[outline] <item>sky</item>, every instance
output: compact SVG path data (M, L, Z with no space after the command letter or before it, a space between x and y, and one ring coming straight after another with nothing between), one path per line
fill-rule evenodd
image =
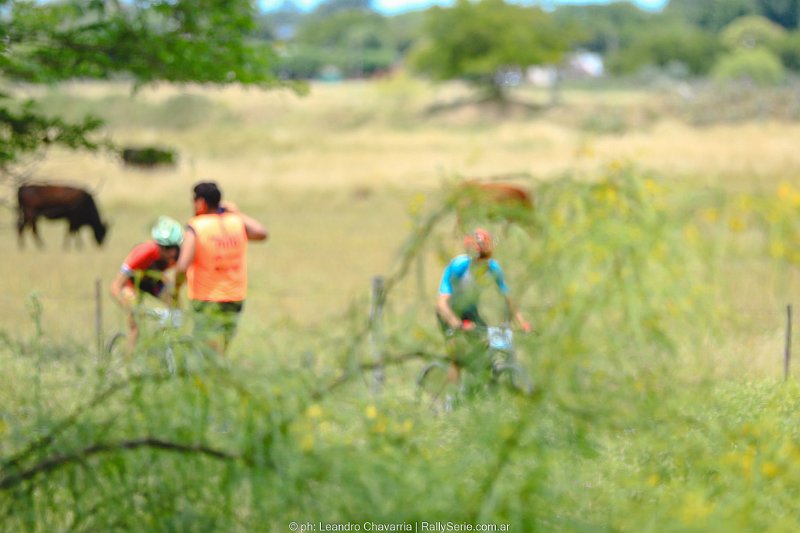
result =
M377 10L387 14L391 14L418 9L424 9L433 5L450 5L454 3L454 0L373 0L373 5ZM518 3L524 3L544 5L552 4L556 3L561 4L577 4L608 3L609 0L548 0L550 1L519 0ZM662 8L669 0L630 0L635 4L644 9L656 10ZM295 4L304 9L312 9L323 0L294 0ZM268 10L279 6L283 0L260 0L261 7Z

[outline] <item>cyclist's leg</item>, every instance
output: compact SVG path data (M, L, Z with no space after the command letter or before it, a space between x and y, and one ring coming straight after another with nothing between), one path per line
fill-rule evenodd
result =
M450 366L448 363L440 361L433 361L424 367L418 376L416 382L416 396L418 401L430 408L435 412L446 412L452 410L458 394L458 386L450 381L448 374Z
M462 319L471 321L479 328L475 331L463 333L464 339L461 356L463 360L462 365L467 372L462 387L465 394L470 395L483 390L486 384L492 378L488 373L491 367L487 356L487 346L485 340L485 330L488 325L479 312L476 306L470 306L462 312Z
M163 283L148 276L143 276L135 286L128 286L123 289L123 295L130 304L133 310L128 316L129 334L128 340L129 344L129 349L132 353L138 340L140 332L139 322L142 318L142 306L147 294L151 295L156 298L159 298L159 294L163 289Z
M133 312L131 310L128 314L127 320L129 332L127 341L128 349L128 354L131 355L132 354L139 337L139 328Z
M196 300L192 302L194 325L194 333L197 338L201 338L219 354L223 355L227 349L237 328L238 319L243 307L243 302L209 302Z
M127 340L127 355L131 356L139 335L139 327L134 313L137 303L137 297L135 288L131 285L126 285L121 289L120 294L121 298L125 301L126 307L128 309L126 319L128 331Z
M457 350L458 352L457 344L456 333L444 319L437 313L436 315L440 328L445 340L445 347L449 362L447 373L447 379L449 383L456 384L460 382L461 367L458 363Z
M223 345L222 351L223 355L228 349L233 338L237 331L239 318L243 309L244 304L243 300L238 302L224 302L219 306L222 313L221 322Z

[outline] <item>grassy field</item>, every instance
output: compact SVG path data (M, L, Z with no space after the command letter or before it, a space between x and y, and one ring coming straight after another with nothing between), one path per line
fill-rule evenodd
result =
M610 163L629 162L698 188L721 187L729 191L771 189L800 175L800 155L793 147L798 127L795 123L753 122L694 128L661 111L665 95L624 92L565 92L562 107L514 114L507 120L469 107L430 114L427 107L464 97L458 86L432 90L414 81L401 79L387 82L313 86L309 96L251 90L157 87L131 96L126 86L79 84L47 91L42 95L50 108L77 114L90 111L107 119L109 134L122 145L160 144L178 149L181 163L174 169L145 172L125 169L112 156L54 153L32 169L36 179L82 184L97 192L100 209L113 225L107 247L81 254L62 252L62 228L45 223L46 252L18 251L13 230L4 232L0 246L19 260L5 262L3 279L17 280L20 266L28 283L11 283L0 325L17 328L25 296L32 290L77 306L88 302L96 277L108 282L128 249L146 236L147 225L161 213L184 219L190 216L190 187L199 180L217 180L229 198L263 221L273 233L270 244L253 248L254 305L268 300L267 317L290 317L304 323L342 309L348 301L367 290L371 276L389 271L409 227L409 209L456 178L520 174L540 181L567 174L591 179ZM610 115L631 129L609 134L592 126ZM520 94L530 102L546 102L546 95L532 92ZM74 332L82 327L53 320L53 327ZM66 265L55 275L50 266L55 263ZM6 188L8 202L13 205L13 190ZM655 116L641 126L642 114ZM447 244L455 251L457 239ZM79 314L87 316L93 304Z
M549 95L526 88L514 96L534 105L508 112L446 105L465 96L462 86L432 87L402 77L384 81L312 86L309 96L255 90L155 87L131 96L124 85L84 83L30 91L55 112L100 114L114 140L124 145L160 144L179 150L177 167L143 172L125 168L112 156L52 152L32 169L35 179L82 184L92 190L112 228L105 247L97 249L84 233L82 251L62 250L63 224L42 222L46 249L18 248L12 211L0 241L6 260L0 263L0 364L9 378L0 393L0 525L8 530L109 530L286 531L290 522L418 524L423 521L507 524L511 531L621 531L796 530L800 520L791 503L800 475L795 463L800 444L795 411L800 395L794 383L781 385L785 307L800 290L797 266L800 153L794 146L800 124L775 116L693 125L689 105L675 91L565 90L560 107L545 107ZM393 274L417 250L420 258L389 295L384 346L390 357L443 351L433 315L435 284L445 261L460 250L452 214L427 231L425 223L458 179L506 175L535 190L538 199L531 232L492 222L515 297L539 333L518 340L522 360L536 379L539 392L530 399L503 393L474 401L446 417L434 417L414 402L411 385L420 360L390 366L385 394L372 397L360 366L370 361L370 345L364 338L372 276ZM215 179L229 198L268 227L270 241L250 246L250 296L228 363L189 364L177 377L164 376L143 356L112 379L100 373L95 341L95 282L101 280L104 335L122 328L123 316L107 295L108 284L131 246L146 239L149 224L163 213L185 221L190 216L192 184ZM154 441L187 444L171 450Z

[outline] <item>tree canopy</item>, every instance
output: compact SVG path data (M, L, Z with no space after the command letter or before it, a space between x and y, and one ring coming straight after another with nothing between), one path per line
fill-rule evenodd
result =
M685 75L702 75L711 69L722 48L717 39L709 33L680 21L659 21L647 25L648 31L641 31L636 34L629 45L608 56L608 66L613 73L622 74L636 72L644 67L651 66L685 71Z
M571 45L600 53L614 52L630 45L643 26L656 16L645 12L630 3L624 2L613 2L605 5L567 5L560 7L554 11L554 17L559 26L574 28L575 37Z
M474 3L467 0L459 0L453 8L433 8L428 12L423 41L413 57L412 66L419 72L437 80L465 79L485 90L490 97L503 99L504 95L503 82L497 75L502 69L558 62L568 49L569 37L558 28L551 16L540 8L508 4L501 0L484 0Z
M663 11L665 15L682 21L707 31L719 31L739 17L758 14L759 12L756 0L670 0Z
M389 29L388 19L372 11L358 8L356 9L341 9L325 15L315 13L304 21L297 30L297 40L307 47L317 50L317 56L323 58L326 63L337 67L349 77L357 77L389 68L396 60L399 54Z
M326 0L311 12L302 12L289 0L285 0L284 7L266 15L273 27L289 17L294 21L292 38L286 39L287 32L274 38L283 45L280 73L284 78L316 78L328 67L336 67L343 77L366 76L404 64L433 80L465 79L502 95L502 87L495 84L498 72L544 63L557 63L566 51L588 50L603 55L609 72L616 75L629 75L654 68L685 76L708 76L724 48L730 47L722 33L730 26L756 16L787 31L779 37L767 39L769 48L787 68L796 71L800 68L800 40L795 36L799 1L793 0L670 0L662 11L644 11L628 0L618 0L603 4L538 3L549 7L545 10L524 6L510 0L461 0L449 7L437 7L390 16L380 14L369 0Z
M3 53L0 57L0 74L5 82L51 83L76 78L103 79L118 78L129 79L134 86L160 81L223 84L238 83L271 86L277 83L270 68L276 57L268 43L249 38L255 29L256 4L250 0L72 0L42 3L29 0L0 0L0 35L3 39ZM0 137L5 147L0 154L0 165L4 170L20 156L52 144L89 148L98 146L88 135L100 127L100 121L90 117L77 124L69 124L57 117L44 116L32 101L21 103L7 97L0 101Z
M324 0L313 11L304 11L292 0L284 0L276 11L259 13L257 0L0 0L0 167L3 172L21 156L51 145L97 149L100 121L91 117L72 122L42 113L34 102L14 99L14 83L51 83L73 79L127 79L134 88L159 81L222 84L238 83L272 87L287 84L287 80L315 78L332 69L344 77L369 76L405 63L415 72L435 80L465 79L494 99L505 98L507 73L536 65L558 64L570 50L587 49L603 55L610 73L628 76L651 66L690 76L708 76L725 53L741 46L764 46L785 69L800 72L799 0L670 0L662 12L646 12L623 0L601 5L556 5L551 11L502 0L457 0L454 5L387 17L374 9L372 0ZM725 57L728 67L714 72L728 72L764 59L765 53Z

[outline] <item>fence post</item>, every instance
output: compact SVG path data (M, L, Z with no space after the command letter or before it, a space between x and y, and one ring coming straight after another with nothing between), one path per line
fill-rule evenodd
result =
M788 381L789 374L791 355L792 320L792 307L790 303L786 307L786 332L785 339L784 362L784 381Z
M371 304L369 320L369 340L374 364L372 392L376 394L381 392L383 387L385 377L383 365L383 340L382 317L384 303L385 289L385 279L381 276L375 276L372 280L372 289Z
M103 335L102 312L102 296L101 279L96 277L95 286L95 317L96 339L98 352L98 356L102 358L103 356Z

